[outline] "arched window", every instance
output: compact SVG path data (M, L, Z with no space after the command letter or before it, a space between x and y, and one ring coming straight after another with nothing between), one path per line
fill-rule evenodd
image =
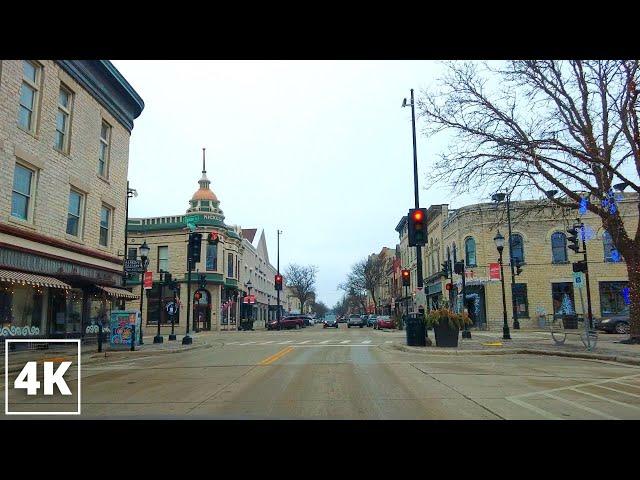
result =
M553 263L564 263L568 261L566 245L567 241L565 233L560 232L556 232L551 235L552 253L552 259Z
M476 245L475 241L473 237L470 237L465 240L465 262L467 266L476 266Z
M611 235L606 231L604 231L602 237L603 241L604 259L605 262L609 262L613 261L612 255L612 251L614 247Z
M523 239L520 234L513 234L511 238L511 247L512 249L511 256L513 263L524 263L524 254Z

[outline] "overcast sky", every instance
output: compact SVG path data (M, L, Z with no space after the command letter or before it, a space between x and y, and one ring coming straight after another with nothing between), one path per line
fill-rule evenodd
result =
M416 95L434 81L443 66L430 61L112 61L146 103L144 111L136 121L131 138L129 180L139 195L130 202L130 217L184 214L200 177L202 147L207 149L207 170L212 189L218 197L227 223L265 231L271 264L276 265L276 230L281 228L281 272L290 263L318 265L317 297L332 307L342 294L337 288L354 262L386 246L393 248L399 240L394 228L413 203L411 108L401 108L402 101L414 87ZM447 202L453 209L478 200L471 197L451 198L446 188L425 186L423 175L445 143L418 136L418 159L421 207Z

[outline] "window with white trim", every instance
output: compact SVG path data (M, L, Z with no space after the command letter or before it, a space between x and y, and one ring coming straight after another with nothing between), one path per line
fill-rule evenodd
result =
M35 184L36 171L29 168L19 163L15 164L14 174L12 196L11 216L19 219L28 221L32 218L33 202L33 196Z
M19 109L18 120L18 125L23 129L31 133L36 133L37 112L39 101L41 74L42 67L34 62L27 60L23 60L23 79L20 91Z
M98 174L103 177L108 178L109 168L110 147L111 139L111 133L112 127L108 123L103 120L101 125L100 142L99 148L98 169Z
M84 196L80 193L72 189L71 188L69 196L68 215L67 222L66 233L73 236L78 237L82 237L82 213L84 205Z
M70 121L71 123L71 114L73 103L73 93L68 88L61 84L59 92L58 109L56 119L56 127L54 143L55 148L63 153L69 153Z
M100 225L99 244L105 247L109 246L111 227L112 210L104 204L101 208Z

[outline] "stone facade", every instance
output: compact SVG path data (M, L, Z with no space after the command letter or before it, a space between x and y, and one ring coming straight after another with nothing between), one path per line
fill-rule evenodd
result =
M64 281L71 287L63 295L55 289L45 288L37 302L42 307L41 328L51 333L77 331L80 326L96 320L101 304L104 309L104 292L91 286L120 287L124 241L129 142L133 121L142 111L145 104L109 61L1 60L0 69L0 269L49 275ZM72 189L80 196L77 234L67 234ZM99 174L98 167L103 121L109 126L104 175ZM69 95L66 105L66 126L60 127L59 110L61 88ZM103 233L107 245L100 244L102 207L109 208L108 230ZM56 144L57 128L65 134L60 150ZM10 308L10 299L4 299L2 309ZM21 121L29 109L31 121ZM7 323L6 311L2 323ZM14 323L25 319L14 318Z

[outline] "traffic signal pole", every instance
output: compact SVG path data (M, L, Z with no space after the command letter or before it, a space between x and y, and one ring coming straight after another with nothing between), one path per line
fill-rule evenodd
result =
M594 327L593 323L592 308L590 290L589 276L589 272L587 260L587 256L586 241L584 229L584 223L580 222L580 228L583 251L583 256L585 267L585 279L587 294L587 303L588 311L589 329L595 328Z
M509 256L510 260L511 280L511 297L512 301L513 321L513 329L520 329L520 325L518 319L515 286L516 285L515 276L512 241L511 215L510 214L510 199L511 193L508 193L506 197L507 211L508 228L509 238Z
M191 273L192 269L191 234L189 234L189 239L187 261L187 269L188 267L187 276L187 307L186 328L186 332L185 336L182 341L182 344L192 344L192 339L189 335L189 328L191 308Z
M279 266L279 237L282 232L279 230L277 230L277 272L278 276L280 275ZM277 292L277 315L278 325L281 319L280 306L280 289L278 289Z
M415 207L416 209L420 208L419 205L418 172L417 161L417 153L416 136L415 119L414 90L411 88L411 100L412 122L413 146L413 156L414 178L414 185ZM417 271L417 284L418 288L423 288L423 280L422 261L421 246L417 244L416 249ZM424 219L425 223L426 219Z

